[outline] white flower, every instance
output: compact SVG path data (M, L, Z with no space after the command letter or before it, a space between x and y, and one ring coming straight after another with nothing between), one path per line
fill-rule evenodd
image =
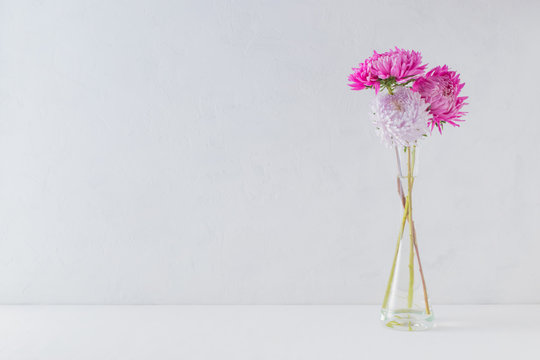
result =
M387 93L380 92L375 98L372 105L372 112L373 122L377 129L377 132L383 143L387 146L411 146L416 145L417 141L424 135L428 134L428 121L430 116L427 110L429 105L421 98L420 94L405 87L400 86L395 89L393 96Z

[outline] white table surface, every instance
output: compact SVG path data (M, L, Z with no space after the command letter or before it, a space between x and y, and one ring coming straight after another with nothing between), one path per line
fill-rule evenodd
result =
M437 328L426 332L401 332L384 328L378 320L379 306L292 306L0 306L0 360L33 359L77 360L132 359L236 359L273 359L353 359L357 360L394 359L540 359L540 305L434 306Z

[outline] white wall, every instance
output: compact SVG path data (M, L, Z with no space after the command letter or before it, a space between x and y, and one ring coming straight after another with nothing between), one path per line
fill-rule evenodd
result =
M380 303L388 274L399 220L392 153L379 144L367 115L372 92L350 92L345 82L350 69L376 49L382 51L395 45L421 50L429 65L447 64L461 72L469 100L467 123L426 140L423 148L421 176L417 182L416 223L428 285L434 303L523 303L540 301L540 186L538 35L539 1L142 1L11 1L0 2L0 303Z

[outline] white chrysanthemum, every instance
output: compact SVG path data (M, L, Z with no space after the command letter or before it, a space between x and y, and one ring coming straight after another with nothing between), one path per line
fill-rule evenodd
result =
M378 134L385 145L390 146L398 145L401 146L414 146L422 136L429 133L428 123L429 115L427 111L428 105L421 97L419 93L415 92L405 87L397 87L393 95L380 92L375 98L372 105L373 118L373 122L377 129Z

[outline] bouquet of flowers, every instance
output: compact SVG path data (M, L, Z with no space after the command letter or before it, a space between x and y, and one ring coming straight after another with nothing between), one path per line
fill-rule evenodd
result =
M423 270L421 265L412 213L412 192L415 176L415 163L418 143L420 139L430 136L436 127L441 135L445 124L459 126L464 114L462 110L467 97L459 95L465 83L460 82L460 75L445 65L436 67L425 73L427 65L422 63L421 53L415 51L396 48L380 54L374 51L373 55L359 65L348 78L350 87L354 90L373 89L375 93L371 113L372 121L381 140L388 147L394 147L398 164L398 191L403 209L403 213L397 246L383 303L381 319L388 327L410 330L419 330L431 328L433 320L432 310L429 303ZM404 246L402 239L408 227L410 246ZM415 282L415 277L420 277L422 287ZM418 298L423 299L422 304L414 302ZM403 191L403 181L408 189Z

